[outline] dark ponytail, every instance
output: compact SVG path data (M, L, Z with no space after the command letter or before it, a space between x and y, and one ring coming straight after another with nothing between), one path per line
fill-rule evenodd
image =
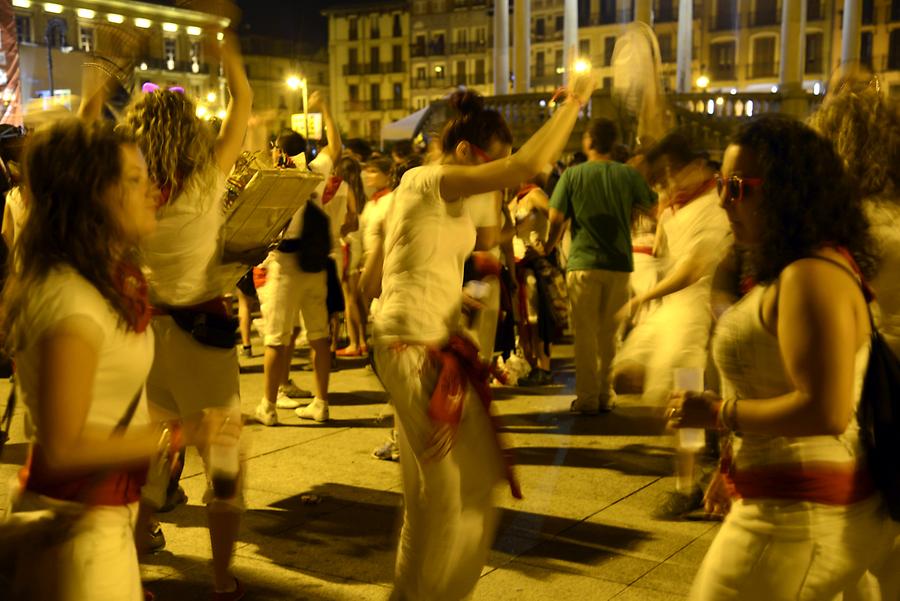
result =
M452 153L461 141L466 141L484 150L495 140L505 144L512 145L512 134L502 115L498 111L484 108L484 98L475 91L467 90L459 90L451 95L448 100L449 106L457 114L445 126L442 135L441 143L443 153Z

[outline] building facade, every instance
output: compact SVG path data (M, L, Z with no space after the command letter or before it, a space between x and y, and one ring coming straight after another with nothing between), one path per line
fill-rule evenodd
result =
M789 83L812 93L821 93L847 53L843 47L845 6L857 11L861 17L848 38L859 46L849 52L877 72L884 88L892 95L900 95L900 0L576 0L577 12L566 14L567 0L529 0L527 61L527 92L550 92L564 83L567 58L564 39L567 20L577 19L577 56L589 59L604 88L612 87L615 40L633 20L648 14L659 45L664 87L674 92L772 93ZM490 96L497 87L513 90L515 80L525 75L516 72L514 55L526 46L515 43L515 27L510 25L510 70L508 82L493 68L495 6L506 6L508 23L516 23L515 3L508 0L413 0L348 6L324 11L329 18L331 80L341 127L352 135L378 139L378 127L405 114L425 107L463 85ZM399 58L391 66L409 65L405 72L370 72L365 62L376 45L383 56L390 46ZM691 46L685 64L687 85L678 90L678 41ZM681 29L689 34L678 38L681 2L692 2L689 24ZM369 34L374 21L382 32L393 23L402 24L391 33L403 34L387 41L383 33L373 39ZM406 96L394 94L389 108L380 100L398 84ZM782 37L789 41L788 64L782 65ZM785 27L783 23L786 14L794 15Z
M211 114L219 113L224 105L223 86L218 64L207 60L204 49L207 38L216 38L229 24L228 20L212 14L147 3L118 0L60 0L54 3L29 0L13 0L20 60L21 96L25 103L34 98L52 99L70 108L74 98L81 94L81 67L98 48L105 52L115 53L115 42L110 38L111 26L133 28L144 35L145 41L136 66L136 80L139 85L150 80L160 86L181 86L189 93L201 99L212 99L206 110Z
M409 61L410 15L407 3L386 1L375 4L350 5L323 11L329 18L329 69L332 93L332 106L340 128L346 136L380 140L382 126L408 115L412 106L410 100L410 65Z

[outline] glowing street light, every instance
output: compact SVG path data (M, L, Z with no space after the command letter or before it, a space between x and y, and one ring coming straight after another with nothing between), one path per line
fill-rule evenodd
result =
M208 108L204 105L198 105L196 109L196 116L201 119L205 117L208 113L209 112Z
M705 89L710 85L710 80L708 76L704 75L700 75L696 80L696 84L698 88Z
M591 63L586 59L578 59L574 65L574 73L585 73L590 71L592 67Z
M211 91L207 94L206 99L209 104L213 104L216 102L217 96L215 92Z
M296 76L289 76L286 82L289 88L293 90L299 89L303 84L303 80Z

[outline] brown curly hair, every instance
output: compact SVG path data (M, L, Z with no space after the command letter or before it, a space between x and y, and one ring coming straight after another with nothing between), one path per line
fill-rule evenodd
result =
M210 125L196 116L196 106L186 94L166 90L159 90L140 96L129 108L123 122L134 135L147 162L149 177L160 187L170 187L173 192L171 198L175 199L178 193L195 174L201 173L214 163L214 133Z
M125 326L134 329L137 320L131 300L115 285L115 273L122 260L133 260L137 253L125 235L115 209L108 200L110 189L121 184L123 165L122 146L136 143L128 133L106 122L89 124L74 118L55 122L35 132L28 141L23 162L25 194L28 199L28 216L8 259L9 278L4 288L0 305L0 331L4 345L13 350L20 347L26 334L17 322L28 296L53 268L62 265L70 266L93 285L110 304Z

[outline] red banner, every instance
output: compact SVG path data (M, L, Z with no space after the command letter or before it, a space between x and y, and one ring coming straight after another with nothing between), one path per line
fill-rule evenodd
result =
M21 126L23 122L21 95L21 88L20 65L15 14L11 0L0 0L0 110L2 114L0 118L0 123Z

